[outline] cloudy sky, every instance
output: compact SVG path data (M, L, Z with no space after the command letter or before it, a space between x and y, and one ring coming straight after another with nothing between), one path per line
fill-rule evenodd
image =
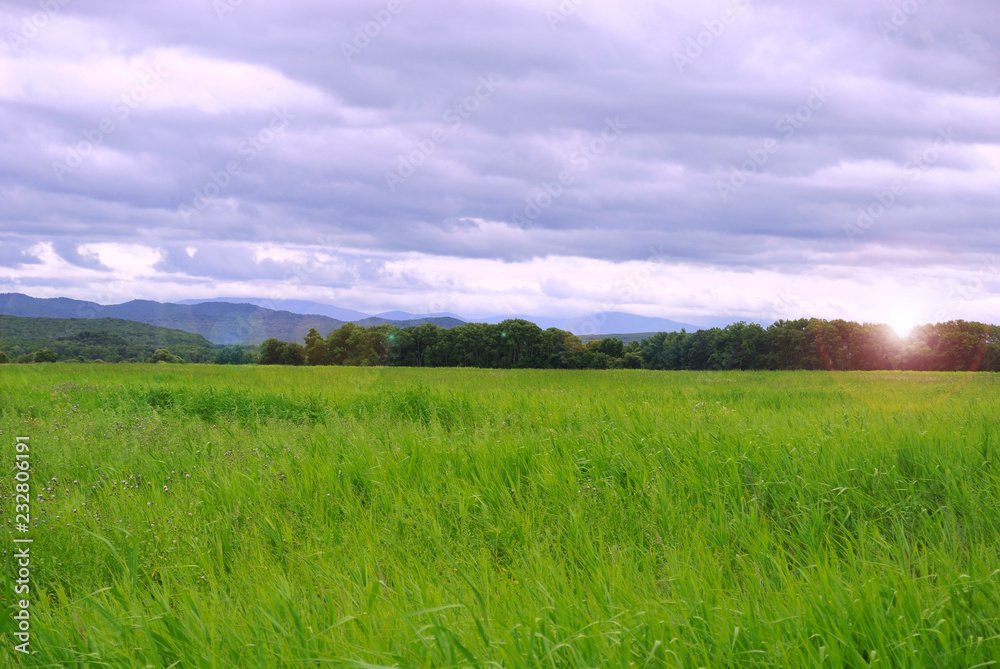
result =
M124 3L107 0L38 0L0 4L0 291L116 302L234 296L312 299L370 312L385 311L574 315L610 309L700 323L719 315L751 319L809 316L899 322L970 318L1000 322L1000 4L993 0L843 0L832 4L784 0L562 0L336 0L179 0Z

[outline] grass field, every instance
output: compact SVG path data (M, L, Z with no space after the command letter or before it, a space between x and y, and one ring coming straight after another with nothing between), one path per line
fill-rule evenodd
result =
M30 436L32 472L31 650L26 659L4 635L0 665L84 667L618 667L988 666L1000 658L1000 381L997 375L886 373L733 373L589 372L121 365L0 366L0 447L5 596L12 601L15 436Z

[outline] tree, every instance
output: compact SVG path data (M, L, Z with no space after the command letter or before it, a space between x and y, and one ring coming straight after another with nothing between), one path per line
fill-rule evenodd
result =
M226 365L236 365L253 364L253 352L239 345L224 347L216 353L214 360L215 364Z
M315 328L311 328L304 339L305 342L304 353L307 364L312 365L317 365L328 364L326 360L328 351L328 347L326 341L320 333Z
M34 362L42 363L49 362L56 362L58 359L58 355L52 349L44 348L35 352L34 357Z
M613 358L619 358L623 357L624 343L620 340L616 338L602 338L604 339L595 340L588 342L585 349L603 353Z
M352 323L347 323L330 333L326 339L327 353L325 357L325 364L360 366L365 364L370 360L375 349L375 336L373 332L365 328Z
M270 338L261 343L259 365L271 365L280 364L281 355L284 349L284 343L274 338Z
M279 356L279 364L294 366L300 366L306 363L304 347L294 342L284 343Z
M4 364L8 362L8 359L6 355L3 351L0 351L0 364Z
M169 349L157 349L148 360L149 363L156 363L160 362L173 363L184 363L183 359L170 353ZM37 359L37 353L36 355L36 361Z
M431 356L427 355L428 349L432 348L439 338L439 330L443 330L432 323L424 323L412 329L411 334L415 348L416 354L416 366L420 367L425 365L425 360Z

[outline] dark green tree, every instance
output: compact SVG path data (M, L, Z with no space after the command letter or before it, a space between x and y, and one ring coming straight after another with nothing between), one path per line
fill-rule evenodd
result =
M314 328L311 328L304 339L305 343L304 352L306 363L310 365L320 365L327 364L328 345L326 341L320 333Z
M293 366L300 366L305 364L306 360L304 347L295 342L283 343L279 356L278 364Z
M49 362L50 363L58 361L59 357L55 352L48 348L44 348L34 352L34 362L41 363Z
M172 363L184 363L183 359L173 354L167 349L161 349L156 350L146 362L153 363L161 362Z
M265 365L270 365L281 364L281 357L284 350L284 342L274 338L270 338L261 343L258 364Z

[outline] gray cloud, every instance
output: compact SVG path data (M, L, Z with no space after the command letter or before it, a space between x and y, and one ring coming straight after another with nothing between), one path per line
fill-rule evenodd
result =
M354 40L386 5L378 1L239 3L220 17L211 3L188 1L131 4L77 0L63 7L58 21L16 53L0 52L28 75L0 85L0 233L0 266L37 262L23 250L44 241L69 264L94 271L108 269L76 247L97 242L152 245L163 252L157 268L181 281L278 281L290 271L287 262L252 260L252 245L284 244L325 249L339 259L315 278L336 287L378 278L360 257L373 253L380 263L410 253L519 262L553 255L617 261L643 260L652 246L665 247L675 261L797 274L822 257L827 268L860 263L859 246L884 245L897 249L886 270L998 251L999 85L1000 6L987 0L926 3L902 21L889 1L806 5L788 0L755 0L716 36L708 24L737 3L638 2L626 8L591 0L553 30L545 15L557 2L401 2L401 10L361 49ZM949 127L958 139L861 235L844 234L866 206L897 179L906 180L911 161ZM169 75L122 119L115 103L142 81L146 58L160 61ZM718 189L770 139L780 146L727 199ZM107 118L116 125L71 172L54 169ZM580 152L616 117L628 127L580 169ZM282 107L294 116L287 127L249 156L247 145ZM180 214L234 160L240 169L192 217ZM527 222L517 217L568 169L574 180ZM75 61L97 52L94 93L75 86ZM33 4L0 3L4 35ZM456 117L484 76L496 81L496 91ZM385 177L414 156L422 157L412 173L391 192ZM80 35L78 45L47 38L64 28ZM829 98L801 115L818 86ZM566 297L570 288L554 279L543 290ZM448 134L424 156L436 129ZM679 69L675 54L695 54ZM358 50L345 59L344 43Z

